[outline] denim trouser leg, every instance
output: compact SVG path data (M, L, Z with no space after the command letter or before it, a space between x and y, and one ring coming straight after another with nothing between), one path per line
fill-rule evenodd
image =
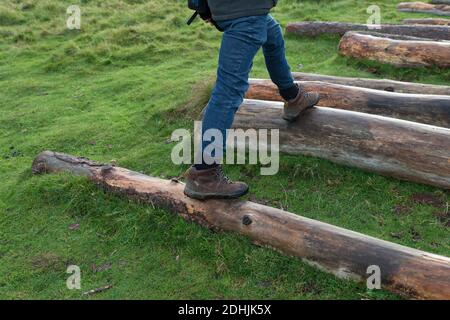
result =
M285 44L281 28L278 22L269 15L268 14L267 25L267 41L263 46L263 50L266 66L272 81L277 85L279 89L287 89L293 86L294 80L292 76L290 68L285 55Z
M217 76L217 81L205 111L202 126L202 135L210 129L217 129L222 133L223 141L202 141L202 150L212 143L220 149L225 148L226 136L226 130L230 128L233 122L235 113L242 103L249 86L248 79L253 63L254 58L259 49L263 47L267 67L273 82L281 88L287 88L293 85L293 80L285 56L284 42L280 27L276 21L269 15L260 15L219 22L220 27L224 30L219 57ZM214 159L205 156L205 163L211 163ZM220 162L221 154L214 155L216 162Z

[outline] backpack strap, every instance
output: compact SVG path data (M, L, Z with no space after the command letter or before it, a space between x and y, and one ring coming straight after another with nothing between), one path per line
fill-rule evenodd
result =
M195 12L187 22L187 25L191 25L192 23L196 18L199 14L198 11L195 11Z
M215 27L218 31L223 32L224 30L219 26L215 20L211 19L211 22Z

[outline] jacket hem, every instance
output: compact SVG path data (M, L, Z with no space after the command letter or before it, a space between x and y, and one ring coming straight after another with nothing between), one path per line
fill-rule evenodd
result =
M233 13L224 15L213 15L213 19L216 21L222 21L236 19L244 17L251 16L264 15L269 13L271 9L267 8L263 8L261 9L247 10Z

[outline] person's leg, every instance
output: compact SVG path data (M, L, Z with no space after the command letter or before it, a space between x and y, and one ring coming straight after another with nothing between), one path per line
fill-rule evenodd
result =
M217 76L217 80L210 99L205 111L202 124L202 132L204 133L210 129L217 129L223 134L223 141L218 141L225 150L226 134L226 130L230 128L234 119L235 113L243 101L245 94L248 89L248 79L253 63L254 56L266 40L266 16L252 16L218 23L224 30L219 57ZM204 150L210 143L209 141L203 141L202 145Z
M281 29L278 23L269 15L267 17L267 40L263 47L263 50L268 71L273 82L278 86L280 94L286 102L283 112L283 118L288 121L295 121L305 110L314 106L318 103L320 98L318 94L313 92L306 92L302 87L295 84L285 54L285 44Z
M226 130L230 128L233 122L235 113L242 102L245 94L248 89L248 78L252 65L254 57L266 40L267 32L266 33L267 23L266 16L252 16L218 23L224 32L220 51L216 83L203 117L202 128L202 135L210 129L216 129L222 133L222 141L202 141L202 151L212 143L223 152L226 146ZM248 192L248 187L245 183L237 182L231 182L224 174L220 166L214 164L221 163L221 154L203 158L203 151L200 158L201 163L197 164L188 171L184 193L190 197L198 199L217 198L235 198L243 195Z
M298 88L295 84L292 76L290 67L286 59L285 50L285 44L281 28L278 22L269 14L267 17L267 40L263 47L263 51L267 69L273 82L278 86L280 93L285 100L289 100L295 98L298 93Z

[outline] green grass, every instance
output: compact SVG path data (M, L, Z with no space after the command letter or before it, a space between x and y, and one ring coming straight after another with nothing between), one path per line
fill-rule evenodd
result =
M102 192L83 179L65 175L31 176L30 167L35 154L47 149L83 156L104 162L115 160L119 165L160 177L178 176L184 169L173 165L170 160L172 144L166 143L175 128L191 128L193 117L205 101L214 76L221 34L199 22L188 28L183 23L190 13L185 7L185 1L111 0L107 1L3 0L0 5L0 231L0 298L13 299L87 298L81 292L111 283L113 288L92 298L139 298L175 299L184 298L361 299L398 299L395 295L383 291L369 292L363 285L338 279L305 265L297 259L283 256L270 250L256 247L243 237L224 233L214 233L157 209ZM252 186L249 198L308 217L405 245L450 256L449 231L445 226L450 195L438 189L379 176L308 157L282 155L280 173L273 177L260 176L258 166L227 167L232 178L245 180ZM303 71L337 75L379 77L438 84L449 84L450 70L420 69L400 69L342 58L337 53L338 38L303 39L287 36L288 59L292 66L303 64ZM284 26L288 22L314 19L365 22L367 18L366 9L373 1L304 1L282 0L273 14ZM70 31L65 28L66 7L77 3L82 7L82 31ZM71 264L80 265L82 274L82 290L67 290L65 268ZM395 22L409 16L395 12L396 1L379 0L385 22ZM443 205L437 207L413 201L412 195L423 192L441 200ZM258 53L252 76L267 77L262 57ZM110 264L111 268L96 272L93 267ZM76 222L80 226L75 231L68 228Z

